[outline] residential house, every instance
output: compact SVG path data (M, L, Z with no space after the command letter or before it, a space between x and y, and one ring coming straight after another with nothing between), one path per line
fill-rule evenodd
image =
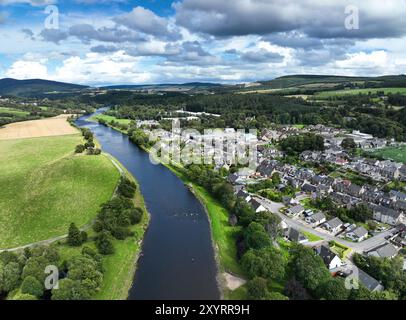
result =
M357 228L347 233L346 236L354 241L359 242L363 241L364 240L368 237L368 232L365 228L361 226L362 227L357 227Z
M293 228L289 228L286 232L285 236L286 236L287 239L293 242L299 243L302 244L306 243L309 241L306 236L305 236L299 231Z
M368 289L373 292L380 292L384 290L384 288L381 283L374 278L369 275L362 270L358 268L355 267L357 271L356 272L360 283L361 283Z
M392 189L389 193L389 196L391 200L395 202L400 201L406 201L406 193L401 192L393 190Z
M315 226L319 225L325 222L326 222L326 217L321 211L310 216L305 219L306 222Z
M304 207L300 205L297 205L292 207L288 209L286 210L288 211L286 211L288 215L297 216L298 216L304 212L305 210L305 208Z
M391 225L395 225L399 223L401 219L401 214L400 212L384 206L371 204L369 206L373 212L373 216L374 220Z
M335 217L324 224L324 227L329 231L335 234L340 231L344 223L339 219L339 218Z
M395 257L398 253L397 249L391 244L388 243L381 245L373 249L366 253L370 256L373 256L381 258L388 258L390 259Z
M237 197L240 198L244 199L244 201L249 202L252 198L250 194L243 190L241 190L237 193Z
M316 193L318 189L317 188L316 186L306 183L302 186L301 190L304 192L309 193Z
M327 246L323 245L315 249L317 253L323 260L323 261L329 270L332 270L338 268L342 266L342 261L339 256L330 250Z
M256 199L252 198L248 203L250 204L255 211L256 213L263 212L267 211L265 207L259 202Z

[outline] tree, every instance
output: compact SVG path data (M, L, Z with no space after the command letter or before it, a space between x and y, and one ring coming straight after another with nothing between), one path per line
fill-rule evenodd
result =
M115 250L113 245L112 238L111 234L107 231L102 231L97 235L95 240L96 246L98 249L99 253L106 255L113 254Z
M143 210L140 208L133 208L135 209L131 210L130 215L129 214L131 224L134 225L140 223L142 219L143 214Z
M27 276L23 281L21 288L21 292L24 294L28 294L37 297L41 297L43 294L43 287L41 284L36 278L32 276Z
M346 150L353 150L357 148L357 144L355 142L353 138L346 138L342 141L341 146L342 148Z
M1 262L0 265L0 292L9 292L15 289L19 286L20 280L20 276L21 272L19 264L15 262L10 262L4 266Z
M37 297L34 296L29 294L18 293L16 294L10 299L19 301L30 300L38 300Z
M320 285L317 289L317 295L319 298L323 298L327 300L346 300L348 297L350 292L345 288L344 281L341 279L334 278L330 278L330 279L320 284Z
M291 248L290 253L292 258L290 262L290 269L300 283L313 294L314 294L319 285L329 280L331 276L324 263L320 256L316 255L312 248L308 248L298 244L294 244Z
M80 231L74 223L71 223L69 229L67 241L68 245L75 247L80 246L81 246L85 237ZM87 239L87 234L86 237Z
M85 146L81 144L79 145L77 145L75 149L75 153L83 153L85 150Z
M272 183L276 186L280 184L281 182L280 174L277 172L275 172L272 176Z
M52 300L89 300L91 297L91 295L85 287L81 285L80 281L77 281L67 278L59 281L59 289L52 289Z
M244 233L245 240L248 248L259 249L263 248L270 245L271 244L269 235L266 232L263 226L260 224L256 222L252 222L246 229Z
M282 280L285 275L285 263L283 258L280 252L276 249L272 247L267 247L260 250L249 250L242 258L241 263L243 267L246 271L250 278L259 277L265 278L271 280Z
M255 278L249 281L248 280L247 286L248 294L251 299L256 300L264 300L267 296L268 295L267 280L263 278L257 277L255 277Z

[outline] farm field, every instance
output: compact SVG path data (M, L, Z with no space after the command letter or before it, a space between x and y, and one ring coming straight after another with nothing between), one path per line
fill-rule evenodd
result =
M11 114L17 116L24 116L29 115L29 112L24 111L16 109L3 107L0 107L0 116L1 116L5 114Z
M328 98L336 96L353 95L363 94L367 94L370 92L374 94L375 93L384 91L386 95L390 93L394 94L398 93L405 94L406 94L406 88L369 88L365 89L343 90L332 91L322 92L317 93L314 97L321 98Z
M402 162L406 164L406 146L402 146L400 147L390 147L371 152L372 155L380 157L398 162Z
M113 116L105 115L106 114L102 114L93 117L88 120L92 121L96 121L95 122L99 120L100 119L107 121L105 122L110 122L114 120L114 121L119 123L122 124L130 124L132 120L128 119L119 119Z
M67 234L68 225L73 222L80 226L84 226L90 223L95 216L101 204L110 199L118 182L120 174L108 158L104 155L98 156L74 155L75 146L83 142L80 134L26 139L0 140L0 161L1 165L0 170L0 243L0 249L11 248Z
M76 134L77 130L73 127L66 121L68 116L69 115L63 115L57 117L38 120L29 121L13 123L5 126L4 128L0 128L0 140L8 140L28 138L43 137L54 136L69 135Z

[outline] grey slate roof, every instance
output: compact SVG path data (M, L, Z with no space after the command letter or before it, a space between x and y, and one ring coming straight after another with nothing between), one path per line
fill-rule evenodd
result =
M368 233L368 232L365 228L361 226L361 227L356 228L356 229L350 232L354 233L358 238L361 238L367 235Z
M384 290L384 288L377 280L366 273L362 270L358 268L358 275L360 283L362 283L365 287L371 291L380 291Z
M338 218L336 217L332 219L327 222L328 225L332 228L336 228L344 224L343 223L339 218Z
M308 239L302 234L302 233L297 230L293 228L290 228L288 232L288 236L289 240L296 242L298 242L303 241Z
M376 256L374 255L376 255L381 258L390 258L394 256L398 253L396 248L391 244L388 243L377 247L369 252L368 254Z

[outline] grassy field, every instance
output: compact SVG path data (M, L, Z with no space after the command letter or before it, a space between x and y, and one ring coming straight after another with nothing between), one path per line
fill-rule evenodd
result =
M353 95L363 94L367 94L370 92L373 94L384 91L386 95L390 93L395 94L397 93L406 94L406 88L369 88L365 89L342 90L332 91L320 92L315 95L318 98L328 98L336 96Z
M119 240L113 240L115 251L114 255L103 256L103 265L105 270L103 276L103 282L99 292L94 297L95 300L126 300L133 280L137 265L136 262L139 256L141 249L143 237L149 222L149 216L146 209L143 198L138 187L134 200L135 206L142 208L145 214L141 223L130 228L135 233L135 237L130 237L123 241ZM66 259L74 255L80 254L82 247L70 247L64 244L60 244L59 249L63 258ZM94 232L90 229L89 234L89 241L83 245L96 249L93 241L91 240ZM135 180L127 171L126 176L135 181ZM126 170L122 167L125 172Z
M399 147L391 147L385 148L371 152L372 155L392 160L398 162L402 162L406 164L406 146L403 146Z
M100 115L96 115L89 119L91 121L97 121L100 119L102 119L109 123L110 122L114 120L115 121L121 124L125 124L127 125L131 123L133 121L129 119L119 119L113 116L105 115L106 114L102 114Z
M3 107L0 107L0 117L3 114L11 114L17 116L24 116L29 115L29 112L24 111L16 109Z
M101 204L110 199L113 193L119 178L119 172L105 155L97 156L74 155L73 151L76 145L82 142L82 138L79 134L63 136L0 141L0 161L1 165L0 170L0 232L0 248L5 249L19 246L66 234L69 224L74 221L78 226L83 226L91 222L95 216Z

